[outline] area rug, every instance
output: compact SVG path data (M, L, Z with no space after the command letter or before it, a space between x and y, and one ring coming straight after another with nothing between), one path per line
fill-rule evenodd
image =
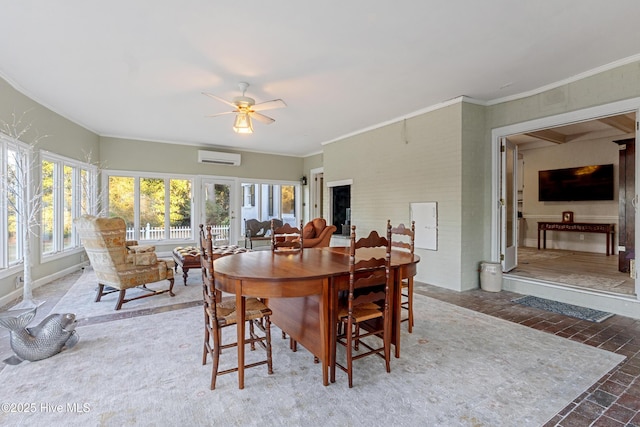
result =
M613 316L614 314L588 308L560 302L555 301L533 296L525 296L512 300L512 301L519 304L544 310L580 319L598 323L603 321Z
M175 283L173 289L175 296L173 297L166 293L125 303L119 311L115 312L115 306L119 293L113 293L102 297L100 302L94 302L96 294L97 282L94 270L88 266L76 282L60 300L50 312L55 313L74 313L81 323L86 318L120 313L125 316L129 313L144 310L149 310L182 303L198 305L202 305L202 281L200 269L189 269L187 285L185 287L181 269L175 275ZM151 289L166 289L169 285L167 280L147 285ZM127 290L127 298L149 293L146 291L135 288Z
M542 261L556 259L566 255L562 253L544 250L539 250L535 248L519 247L518 250L518 259L520 263L526 264L532 262Z
M512 272L521 275L526 275L538 280L540 280L568 285L585 288L604 290L615 292L617 287L624 283L624 279L616 279L593 275L586 275L573 273L569 274L546 273L538 271L535 273L525 273L516 269Z
M273 328L274 374L268 375L264 366L245 371L245 389L238 390L236 374L221 375L214 391L209 390L211 363L202 366L202 309L196 307L79 327L80 341L74 348L45 360L6 367L0 374L0 401L23 410L0 412L0 425L29 426L213 425L218 426L261 426L265 424L287 426L376 426L380 425L477 426L541 426L623 360L622 356L423 296L415 295L415 327L412 335L402 328L401 358L391 360L391 373L386 373L383 362L376 357L355 361L353 389L349 389L345 374L338 370L336 383L323 387L320 365L314 363L312 355L302 348L293 353L277 328ZM235 350L222 353L221 370L235 362ZM260 353L247 351L248 358ZM228 337L235 332L226 330L224 336Z

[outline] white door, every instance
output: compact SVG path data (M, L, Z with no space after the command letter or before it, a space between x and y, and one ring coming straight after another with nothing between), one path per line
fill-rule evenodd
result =
M500 197L501 253L502 267L505 272L512 270L517 266L518 219L517 190L516 180L517 174L517 146L513 144L506 138L501 138L500 186Z
M237 205L234 188L236 183L232 180L226 180L206 178L202 180L201 199L202 200L201 223L213 226L213 231L216 235L215 240L215 245L222 245L237 244L239 237L237 230L237 225L235 211Z

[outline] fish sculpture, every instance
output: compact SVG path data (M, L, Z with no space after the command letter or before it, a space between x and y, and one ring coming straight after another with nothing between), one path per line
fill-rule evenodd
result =
M73 347L80 339L75 329L77 319L73 313L59 314L51 314L44 319L35 327L26 327L36 315L37 307L30 309L11 311L0 314L0 325L10 330L10 343L15 355L4 360L5 364L16 365L25 360L36 361L50 357L66 349Z

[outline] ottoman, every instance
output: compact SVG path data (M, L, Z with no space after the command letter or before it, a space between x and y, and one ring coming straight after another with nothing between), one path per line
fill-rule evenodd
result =
M184 285L187 286L188 271L192 268L201 268L200 253L200 248L192 246L185 247L176 247L173 251L173 258L176 262L175 269L177 273L177 267L180 266L183 273ZM222 256L246 252L251 250L234 245L227 245L225 246L213 246L213 256L214 260Z

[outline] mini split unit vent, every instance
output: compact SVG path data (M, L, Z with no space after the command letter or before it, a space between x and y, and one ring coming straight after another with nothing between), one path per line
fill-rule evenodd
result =
M198 163L208 163L224 165L239 166L241 162L241 156L240 154L221 152L208 151L202 150L198 150Z

